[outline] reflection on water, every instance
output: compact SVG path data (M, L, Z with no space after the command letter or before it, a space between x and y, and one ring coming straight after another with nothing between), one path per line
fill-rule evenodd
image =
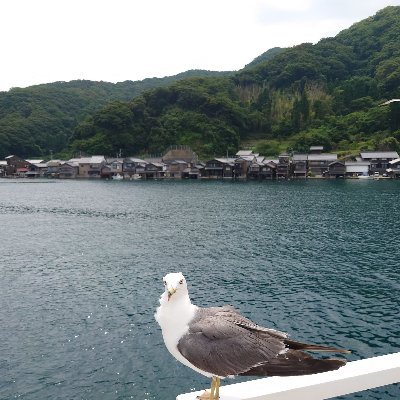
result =
M31 184L2 180L0 184L0 224L2 228L0 252L0 398L51 399L173 399L178 394L208 386L208 381L175 361L166 351L153 315L162 287L161 277L166 273L180 270L187 276L193 301L200 305L232 304L258 323L289 332L296 339L349 348L354 352L348 359L357 359L399 351L399 329L398 318L400 301L398 227L400 182L391 181L291 182L240 183L222 182L131 182L55 181L48 184ZM345 397L383 400L400 398L398 384Z

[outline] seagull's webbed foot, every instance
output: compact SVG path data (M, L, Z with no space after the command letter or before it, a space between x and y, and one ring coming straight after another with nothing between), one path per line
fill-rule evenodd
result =
M212 400L210 391L206 390L202 393L202 394L196 397L196 399L201 400Z
M218 377L213 376L212 378L210 391L206 391L201 395L197 397L197 399L202 400L219 400L219 396L220 378Z

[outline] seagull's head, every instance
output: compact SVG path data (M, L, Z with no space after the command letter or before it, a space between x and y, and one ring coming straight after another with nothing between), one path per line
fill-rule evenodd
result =
M172 297L177 298L188 295L188 291L185 277L183 275L180 271L179 273L170 273L164 276L163 280L166 294L168 301L170 301Z

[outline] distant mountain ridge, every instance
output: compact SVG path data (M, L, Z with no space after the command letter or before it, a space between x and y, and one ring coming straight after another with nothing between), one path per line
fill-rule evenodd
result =
M194 77L218 77L229 76L234 73L230 71L213 71L196 69L192 69L172 76L167 76L160 78L156 77L135 81L128 80L120 82L114 83L103 81L79 80L74 80L66 82L62 81L55 82L31 86L25 89L38 88L81 89L89 89L96 87L102 88L109 96L109 100L130 100L134 97L139 95L144 91L157 87L170 84L178 80Z
M244 69L252 68L253 67L270 60L277 55L286 50L285 48L275 47L268 50L256 58L248 64L245 65Z
M256 151L275 155L279 150L302 151L312 144L324 145L325 149L348 152L364 149L396 149L400 140L400 115L397 103L386 107L379 106L383 101L400 95L400 7L390 6L343 31L333 38L322 39L316 44L305 43L287 49L273 48L262 54L238 72L189 71L174 77L152 78L137 82L128 81L116 84L86 81L59 82L0 93L0 158L12 153L30 157L47 155L49 150L111 155L121 150L124 154L159 153L169 146L175 144L190 145L200 156L231 153L244 143L255 143Z

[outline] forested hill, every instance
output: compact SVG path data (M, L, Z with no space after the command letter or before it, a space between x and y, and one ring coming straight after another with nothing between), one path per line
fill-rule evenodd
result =
M238 73L221 76L184 78L166 86L148 90L128 102L123 96L99 95L98 91L107 92L106 84L87 83L93 92L81 89L83 98L99 98L95 106L90 100L81 104L74 97L75 88L67 89L56 99L48 101L49 110L34 113L31 106L49 98L47 93L31 97L31 102L19 101L17 106L6 96L17 95L23 98L26 94L22 88L0 95L0 149L7 148L5 152L31 156L43 154L49 149L59 149L66 145L67 136L72 133L67 149L71 153L81 151L91 154L113 155L121 149L124 155L162 152L170 144L187 144L204 157L235 152L243 144L253 145L261 154L274 155L283 150L305 151L309 145L321 144L330 149L345 153L356 152L361 149L388 149L399 150L400 132L400 102L384 108L378 104L391 98L400 98L400 7L387 7L371 17L356 24L332 38L323 39L315 45L306 43L287 49L272 49L254 60ZM59 112L67 107L74 111L69 113ZM59 90L56 83L46 90ZM96 108L83 122L83 115ZM28 125L35 120L35 131ZM101 109L97 108L101 102L106 105ZM110 99L119 100L105 104ZM40 86L29 89L35 91Z
M57 82L32 86L27 88L14 88L7 92L0 92L0 159L10 154L17 154L23 157L47 156L52 150L55 154L67 148L70 139L78 123L104 106L111 101L129 101L147 90L157 87L168 85L178 80L193 77L203 77L226 76L231 75L231 72L219 72L200 70L190 70L177 75L160 78L148 78L141 81L127 81L115 83L80 80L65 82Z
M279 54L285 50L284 48L276 47L275 47L268 50L259 56L255 58L255 59L245 66L245 70L250 68L266 62L266 61L270 60L278 54Z

